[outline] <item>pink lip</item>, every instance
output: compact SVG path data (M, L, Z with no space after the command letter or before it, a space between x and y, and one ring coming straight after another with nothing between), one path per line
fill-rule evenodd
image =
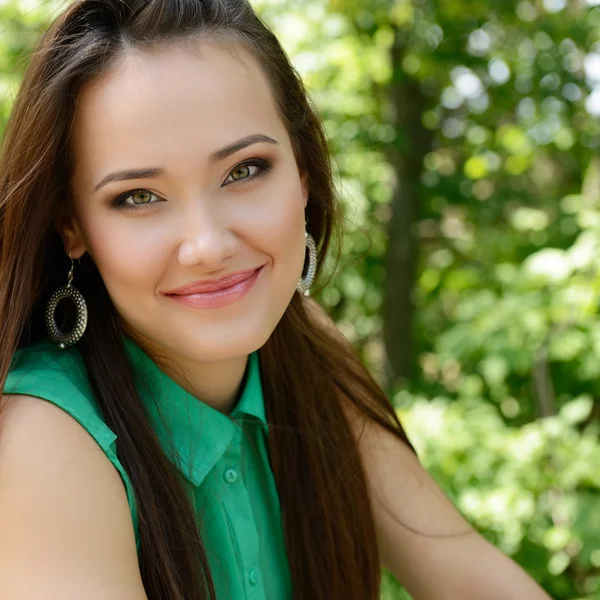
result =
M254 273L257 269L255 268L237 272L216 280L194 282L166 292L167 295L187 295L191 294L217 291L226 288L230 287L246 279Z
M257 269L242 271L218 280L207 282L196 282L164 293L167 297L181 304L196 308L217 308L233 303L245 296L254 286L263 270L262 266Z

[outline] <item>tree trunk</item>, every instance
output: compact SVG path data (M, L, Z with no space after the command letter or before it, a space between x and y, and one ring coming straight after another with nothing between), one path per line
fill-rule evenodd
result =
M413 342L413 323L414 307L412 296L415 285L419 252L419 241L416 226L419 216L419 187L424 157L431 149L432 135L422 124L422 114L427 104L418 82L407 78L401 67L406 48L403 31L397 30L391 53L394 75L389 90L389 97L395 116L396 139L388 151L388 158L396 173L396 180L391 207L392 213L388 229L388 245L386 259L386 278L383 307L384 339L386 354L386 386L390 388L413 374L415 362Z

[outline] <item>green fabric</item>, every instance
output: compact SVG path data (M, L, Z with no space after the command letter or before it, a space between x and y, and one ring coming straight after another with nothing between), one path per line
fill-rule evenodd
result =
M258 352L249 357L241 396L230 416L225 415L190 395L169 377L129 338L124 338L126 350L136 377L136 387L149 419L167 456L184 476L196 510L219 600L253 599L282 600L292 597L290 576L284 542L279 501L267 450L268 428L261 385ZM3 393L37 396L52 402L73 416L93 437L120 474L124 482L139 550L138 521L135 498L130 479L118 458L118 438L104 422L89 383L81 357L75 348L60 351L48 341L42 341L20 350L15 356Z

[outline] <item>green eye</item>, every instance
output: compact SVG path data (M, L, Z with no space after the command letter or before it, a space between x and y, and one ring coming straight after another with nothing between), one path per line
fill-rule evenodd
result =
M246 163L235 168L231 173L232 179L237 180L245 179L251 176L250 166Z
M233 183L249 183L258 178L265 176L269 172L272 167L271 163L262 159L254 158L238 164L230 171L224 183L226 185Z
M126 209L139 209L162 202L162 199L154 193L145 189L138 189L129 191L120 195L113 201L113 205L118 208L119 207Z
M141 205L150 203L153 195L152 193L145 190L137 190L128 196L133 202L126 202L126 204L132 204Z

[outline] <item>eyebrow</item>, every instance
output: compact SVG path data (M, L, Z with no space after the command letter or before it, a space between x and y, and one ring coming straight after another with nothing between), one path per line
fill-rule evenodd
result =
M209 158L211 162L219 162L252 145L259 143L267 143L275 145L280 145L275 139L263 134L252 134L238 140L212 153ZM165 170L159 167L148 168L128 169L111 173L103 178L94 188L93 193L97 192L101 188L109 183L134 179L145 179L154 178L164 174Z

